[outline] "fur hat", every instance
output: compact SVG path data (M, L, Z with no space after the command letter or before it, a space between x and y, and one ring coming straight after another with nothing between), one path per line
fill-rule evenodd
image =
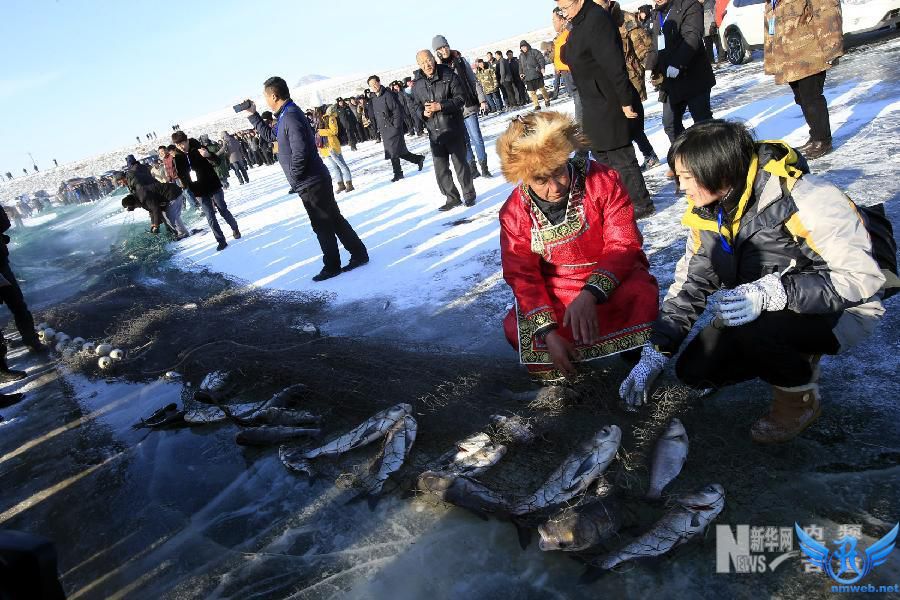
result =
M554 111L542 111L516 117L510 123L507 129L499 138L496 144L496 150L501 162L501 169L504 176L508 181L515 184L527 178L544 175L549 175L567 161L573 152L581 151L589 147L589 141L569 115Z

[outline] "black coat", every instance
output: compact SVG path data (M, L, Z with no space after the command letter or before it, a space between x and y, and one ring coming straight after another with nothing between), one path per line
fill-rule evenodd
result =
M346 104L342 107L338 107L337 112L339 123L346 132L356 132L357 120L353 110Z
M509 72L513 82L517 82L520 78L519 66L519 62L517 58L514 57L506 60L509 68Z
M569 67L582 103L584 131L590 140L594 150L601 151L620 148L631 144L628 122L622 110L622 106L634 106L640 100L634 87L630 82L626 71L620 33L605 10L592 2L585 2L583 7L571 21L571 30L566 43L562 49L563 60Z
M442 143L446 140L453 139L466 133L462 113L465 102L465 90L459 77L447 66L439 64L431 77L427 77L419 70L413 87L413 97L420 115L424 116L424 103L429 102L440 102L442 109L425 119L431 142L436 143Z
M202 146L196 139L190 138L189 143L189 150L187 155L179 150L175 155L175 167L177 175L183 187L190 190L195 197L207 197L222 189L222 184L213 166L218 164L222 159L210 152L208 159L201 156L198 151ZM192 168L196 174L198 181L191 181L190 174Z
M405 127L404 120L405 108L395 93L383 85L379 94L371 96L371 117L381 134L386 159L399 158L408 152L404 139Z
M671 102L684 102L711 89L717 82L704 47L703 8L696 0L670 0L665 8L653 10L650 19L652 25L651 36L654 45L647 57L645 66L652 72L665 75L668 66L679 67L680 72L676 79L665 78L662 87ZM664 20L663 31L665 38L665 48L658 51L658 38L660 26L660 20Z
M157 183L145 186L139 185L136 191L136 196L140 205L150 213L151 224L157 227L164 222L163 214L173 200L174 201L181 196L182 192L181 188L173 183Z

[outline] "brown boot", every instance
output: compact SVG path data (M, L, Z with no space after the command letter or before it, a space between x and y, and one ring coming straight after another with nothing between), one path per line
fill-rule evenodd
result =
M346 182L346 189L345 187L346 192L349 192L354 191L355 187L354 189L351 179Z
M335 191L335 195L345 191L346 187L343 181L340 181Z
M815 382L817 378L811 383L795 387L784 387L772 386L773 398L769 414L765 415L753 424L751 428L751 438L758 443L767 444L785 442L797 436L820 416L821 411L819 385Z

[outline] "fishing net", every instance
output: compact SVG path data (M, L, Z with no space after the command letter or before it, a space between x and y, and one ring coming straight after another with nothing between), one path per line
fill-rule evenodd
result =
M68 370L92 377L117 377L136 382L150 382L176 370L184 384L184 408L196 407L192 395L206 375L214 371L227 374L218 395L226 403L261 402L285 387L302 382L308 389L299 407L325 418L323 442L352 428L386 406L402 402L410 403L419 426L415 447L397 479L403 488L414 489L417 475L459 441L482 430L509 448L503 459L477 479L498 493L520 496L534 491L580 443L594 435L603 425L615 423L623 429L623 445L606 478L636 492L644 482L621 473L645 473L647 449L671 416L685 407L678 395L667 391L662 400L632 416L619 408L617 390L630 365L616 358L595 363L575 381L561 387L535 389L515 360L490 360L426 346L387 344L372 336L364 339L323 336L317 326L325 317L327 298L316 294L259 289L209 271L182 271L169 266L170 251L164 237L135 233L116 245L91 274L92 283L79 295L37 316L58 331L125 350L126 356L109 370L99 369L97 356L79 350L59 358ZM316 459L318 469L347 484L376 465L382 440L345 456ZM533 441L523 442L490 420L493 414L517 419L535 435Z

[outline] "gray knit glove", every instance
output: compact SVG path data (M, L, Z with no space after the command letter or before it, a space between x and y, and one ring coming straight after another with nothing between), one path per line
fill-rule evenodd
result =
M779 274L769 274L753 282L739 285L733 289L723 292L718 303L718 316L726 326L737 326L749 323L758 318L762 311L779 311L785 309L787 302L787 296Z
M648 344L643 347L640 360L635 366L620 386L619 393L628 408L634 410L647 402L654 381L663 370L668 360L666 356L657 350L652 345Z

